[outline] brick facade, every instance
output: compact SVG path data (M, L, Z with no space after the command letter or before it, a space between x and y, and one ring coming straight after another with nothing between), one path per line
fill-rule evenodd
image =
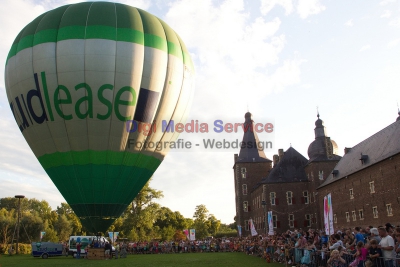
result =
M375 227L386 224L388 222L398 225L400 221L400 191L399 187L400 181L400 154L396 154L362 170L337 181L327 185L319 189L319 195L324 196L331 192L332 196L332 202L334 218L334 227L338 228L359 226L363 227L371 225ZM377 217L373 213L373 207L376 207ZM388 204L391 208L391 215L388 213ZM373 194L371 191L371 182L373 182ZM323 207L320 207L321 214L323 214ZM350 195L350 190L353 190L353 196ZM349 219L346 219L347 212Z
M235 192L236 214L236 221L238 225L244 226L242 231L246 231L245 229L246 223L252 216L254 217L252 213L255 208L255 205L253 205L253 199L251 194L251 190L256 186L264 175L271 169L272 165L270 161L264 162L237 162L238 155L236 154L234 155L235 163L233 168L234 172ZM245 202L247 202L247 207L245 207Z

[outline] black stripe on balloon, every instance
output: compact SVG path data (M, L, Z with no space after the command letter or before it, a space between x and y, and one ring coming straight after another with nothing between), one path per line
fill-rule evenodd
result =
M138 102L134 117L134 120L139 122L150 123L156 110L156 106L158 101L159 96L159 92L155 92L147 89L141 88L140 90Z

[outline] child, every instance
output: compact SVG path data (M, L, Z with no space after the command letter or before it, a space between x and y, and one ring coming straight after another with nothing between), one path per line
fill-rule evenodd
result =
M343 267L346 262L341 256L340 258L339 251L337 250L333 250L331 253L329 260L326 262L328 263L328 267Z
M355 260L348 266L353 267L363 267L368 253L367 249L364 247L364 243L361 241L360 240L357 244L356 248L356 252L354 256L355 258Z

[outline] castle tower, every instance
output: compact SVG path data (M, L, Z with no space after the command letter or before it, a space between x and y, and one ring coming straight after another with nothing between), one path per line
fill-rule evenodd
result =
M335 141L328 137L324 122L320 118L320 116L318 112L314 130L315 136L315 140L309 145L308 152L309 160L305 168L306 174L310 182L310 186L309 190L311 194L311 202L315 207L315 211L314 218L320 218L314 222L317 224L313 227L321 229L323 225L323 216L319 214L320 206L324 196L319 196L317 193L317 189L326 179L332 172L341 157L337 155L338 151L338 147Z
M249 234L248 221L251 217L252 206L250 193L255 186L261 181L262 177L265 177L268 172L272 167L272 161L265 156L263 149L258 148L259 140L255 130L254 129L254 122L252 119L252 114L248 111L245 115L244 130L241 148L239 154L234 154L234 164L233 168L234 172L235 194L236 214L236 224L242 226L242 235L244 236Z

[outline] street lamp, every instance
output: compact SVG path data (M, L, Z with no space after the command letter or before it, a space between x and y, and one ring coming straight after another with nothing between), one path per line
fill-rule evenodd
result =
M264 219L265 231L266 236L267 234L267 220L266 213L267 215L266 210L266 201L264 200L262 200L261 205L263 206L264 212Z
M23 195L15 195L15 198L19 199L18 200L18 208L17 225L17 231L16 248L16 254L19 254L18 246L19 242L19 234L20 218L20 211L21 199L26 197Z

